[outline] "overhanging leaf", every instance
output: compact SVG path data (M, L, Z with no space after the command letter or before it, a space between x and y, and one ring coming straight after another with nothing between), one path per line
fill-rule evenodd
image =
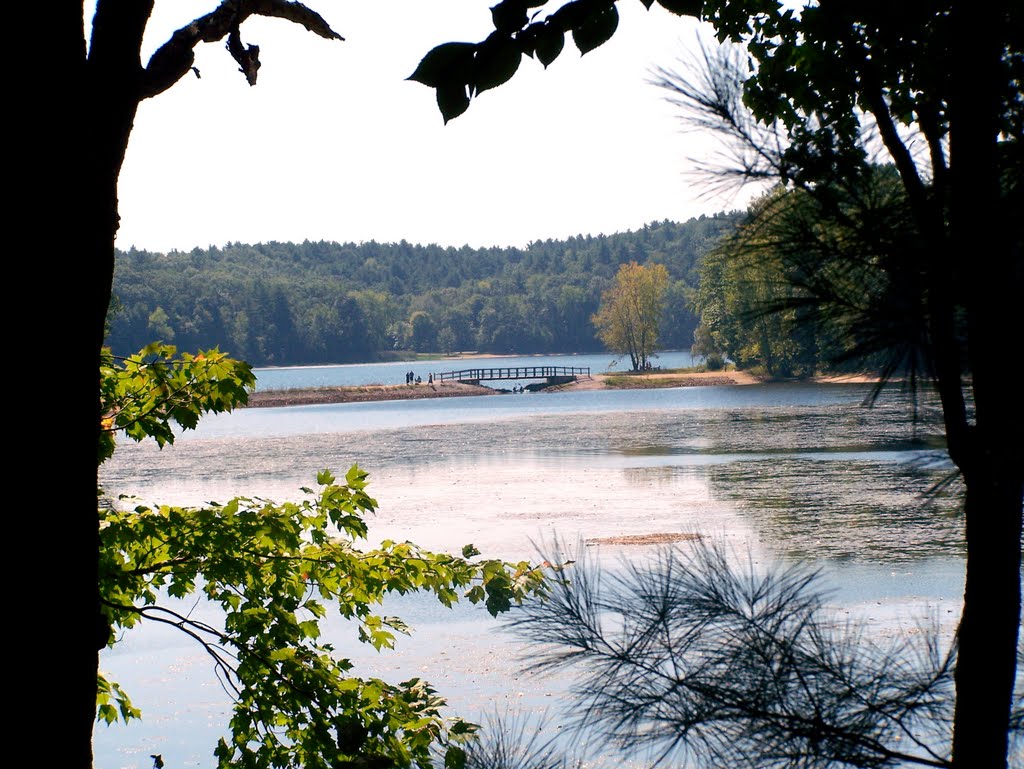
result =
M573 0L572 2L568 2L548 17L547 22L559 28L564 32L574 30L586 21L588 14L592 12L582 0Z
M445 769L464 769L466 762L466 753L464 749L458 746L453 745L448 747L444 757Z
M454 82L468 83L473 69L473 55L478 45L471 43L454 42L440 45L434 48L425 55L415 70L407 79L435 88L449 85Z
M450 120L464 113L469 106L470 98L464 85L443 85L436 88L436 98L438 106L446 123Z
M523 55L510 36L495 32L491 35L478 47L474 61L474 77L471 84L477 94L505 83L516 73Z
M691 16L700 18L703 6L702 0L657 0L660 5L673 14ZM646 6L650 7L650 3L645 0L643 0Z
M506 34L517 32L527 24L528 20L525 0L504 0L491 8L492 21L496 30Z
M617 28L618 22L618 12L613 4L600 11L589 14L579 26L572 29L573 40L582 55L598 47L611 38Z
M535 41L535 49L537 57L545 68L555 60L564 48L564 32L555 25L545 24L538 28Z

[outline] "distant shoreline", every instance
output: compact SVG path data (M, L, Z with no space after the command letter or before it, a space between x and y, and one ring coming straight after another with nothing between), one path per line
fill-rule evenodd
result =
M424 399L431 398L500 395L499 391L490 388L454 382L395 385L361 385L256 391L249 394L247 407L276 407L356 402L367 402Z
M256 391L249 394L247 407L278 407L356 402L390 401L448 397L488 396L510 394L494 388L453 382L423 383L417 384L342 386ZM596 374L568 383L547 388L541 392L563 392L573 390L621 389L651 389L669 387L738 385L757 384L759 379L743 371L711 371L707 372L625 374Z

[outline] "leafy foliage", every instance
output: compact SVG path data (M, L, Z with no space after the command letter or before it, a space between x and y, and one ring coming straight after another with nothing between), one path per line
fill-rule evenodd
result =
M621 267L611 288L603 294L601 308L592 318L599 336L608 349L620 355L628 355L634 372L647 367L658 342L659 329L664 310L664 300L669 281L667 270L663 265L655 263L644 265L632 262Z
M396 635L410 632L399 618L378 613L386 595L426 591L447 607L461 600L483 604L493 616L547 590L542 572L529 564L477 559L479 552L469 544L459 556L428 552L409 542L384 541L379 547L363 550L355 545L367 537L366 517L375 511L377 502L367 493L367 474L354 465L341 481L326 469L317 475L317 488L303 488L304 500L279 504L266 499L242 497L194 508L144 505L125 500L99 508L101 602L110 626L110 647L141 622L165 623L181 630L206 650L221 682L235 701L229 736L220 740L215 751L219 766L282 766L333 767L361 760L365 765L428 766L438 746L447 752L446 764L461 766L464 742L476 731L473 724L441 715L445 702L427 682L415 678L398 684L350 675L352 664L323 636L322 626L331 608L350 623L355 638L380 650L394 647ZM156 345L116 365L110 358L102 370L111 434L120 430L137 440L148 435L162 444L173 441L170 422L192 427L201 412L227 410L243 401L251 370L217 353L171 359L174 349ZM140 716L117 684L100 675L97 682L97 718L108 723ZM224 624L216 626L175 608L175 601L189 597L203 601L220 610Z
M121 432L137 442L151 436L161 447L174 441L174 424L185 429L194 429L203 413L226 412L246 402L249 389L255 385L255 376L247 363L231 359L215 348L194 354L185 353L175 359L176 347L154 342L132 356L119 359L107 349L102 353L100 398L102 414L99 459L100 464L111 456L115 447L115 433Z
M107 343L117 355L129 355L155 338L149 319L159 307L164 311L166 328L180 349L200 349L220 344L255 366L370 361L397 350L543 353L600 350L590 319L620 266L631 261L664 263L671 278L661 339L667 349L689 348L697 321L689 297L698 285L698 261L724 234L732 232L743 213L731 212L677 222L655 222L631 232L533 242L524 248L451 248L405 243L332 243L324 242L241 244L163 254L134 250L118 253L115 288L121 307L111 315Z
M611 40L618 27L619 17L616 0L570 0L547 12L529 10L549 6L548 0L502 0L490 10L495 31L480 43L462 42L442 44L429 51L409 78L435 89L437 102L445 123L465 112L476 95L510 80L518 68L521 56L536 57L546 69L561 55L567 34L582 56ZM656 4L673 15L714 19L723 37L739 35L747 31L750 25L774 29L778 23L777 3L767 0L736 0L720 3L705 3L700 0L640 0L649 11ZM503 51L499 57L494 54L495 48Z
M820 188L812 195L804 191L778 188L752 205L749 221L724 240L703 259L697 301L702 324L699 334L701 353L723 355L743 368L756 368L775 376L809 376L823 371L862 370L913 377L927 376L930 339L923 302L927 255L915 248L916 232L907 214L906 197L890 166L833 186L828 196Z

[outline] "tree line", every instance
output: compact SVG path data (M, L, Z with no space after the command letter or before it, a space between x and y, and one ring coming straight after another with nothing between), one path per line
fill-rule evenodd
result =
M742 221L745 212L733 211L692 219L682 224L663 220L626 233L531 242L526 248L462 248L377 242L351 243L322 242L243 244L161 253L133 249L117 252L113 303L108 320L107 343L116 354L128 355L156 339L184 349L203 349L218 345L255 366L375 361L393 351L446 352L473 350L496 353L534 353L600 350L592 318L623 263L663 264L668 273L659 338L662 349L690 348L697 319L693 307L701 258Z
M693 348L712 361L729 360L741 368L774 377L801 378L825 372L869 371L906 376L920 374L927 364L922 352L928 340L926 309L922 307L924 269L904 257L915 237L907 201L894 166L875 166L858 179L815 191L774 189L753 203L744 222L702 258L695 310L700 317ZM889 344L898 331L899 344Z

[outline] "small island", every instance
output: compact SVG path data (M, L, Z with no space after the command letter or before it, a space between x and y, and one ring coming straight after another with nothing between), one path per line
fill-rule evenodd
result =
M457 382L386 385L381 384L258 391L250 392L247 407L274 407L449 397L484 396L510 394L510 392L484 386ZM544 388L540 393L574 390L617 389L647 389L671 387L741 385L757 383L762 380L746 372L733 370L718 371L676 370L617 374L595 374L566 383Z

